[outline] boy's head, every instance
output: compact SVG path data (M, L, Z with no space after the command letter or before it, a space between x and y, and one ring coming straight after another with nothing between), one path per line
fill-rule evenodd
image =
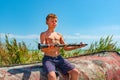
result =
M56 18L57 20L57 16L55 14L51 13L47 15L46 20L46 25L47 23L47 22L50 18L55 19Z

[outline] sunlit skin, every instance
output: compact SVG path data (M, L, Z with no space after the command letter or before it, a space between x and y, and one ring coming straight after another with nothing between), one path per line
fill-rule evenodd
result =
M48 24L48 30L42 33L41 34L40 39L42 44L47 44L51 45L47 48L42 49L42 51L46 54L44 55L53 56L54 57L59 55L59 53L60 47L54 47L54 44L65 44L64 40L63 39L62 35L54 31L55 27L56 29L57 23L57 18L51 18L47 21L46 22L47 26ZM71 50L79 48L86 46L85 45L81 43L81 46L76 46L64 47L64 50Z
M41 50L45 53L43 54L46 55L50 56L55 57L61 54L60 53L59 50L60 52L60 47L55 47L54 44L65 44L64 40L61 34L60 34L56 32L55 33L55 29L57 25L57 18L48 18L50 19L46 20L46 25L47 23L48 27L47 31L41 33L40 38L41 43L43 44L47 44L50 46L47 48L45 48ZM79 75L79 71L75 68L69 71L68 72L71 77L70 76L70 80L78 80ZM82 48L83 47L87 45L85 45L81 43L80 42L81 46L72 46L68 47L66 46L65 45L64 50L73 50L78 48ZM56 80L56 75L54 71L52 71L48 73L48 80Z

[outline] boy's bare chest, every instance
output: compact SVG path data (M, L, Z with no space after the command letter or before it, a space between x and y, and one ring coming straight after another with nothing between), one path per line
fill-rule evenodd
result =
M59 35L55 33L50 33L52 34L48 34L46 37L47 43L54 43L59 44L60 42L60 35Z

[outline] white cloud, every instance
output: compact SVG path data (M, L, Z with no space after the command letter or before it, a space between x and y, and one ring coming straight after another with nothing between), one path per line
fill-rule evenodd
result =
M76 33L73 35L64 35L64 38L68 41L77 41L81 40L89 42L98 40L102 37L102 38L106 38L108 36L104 36L100 35L102 36L99 35L80 35L80 33ZM23 39L26 40L31 40L29 39L36 40L36 39L39 40L39 35L34 34L28 35L17 35L11 34L7 34L8 36L8 38ZM119 41L120 39L120 35L114 35L113 37L113 41ZM4 33L0 33L0 38L5 38L5 34Z
M120 39L120 35L117 35L113 37L116 39Z
M64 38L68 41L83 41L91 43L92 42L101 40L99 39L102 38L106 38L108 36L106 35L102 36L104 35L99 36L101 35L98 36L94 35L65 35ZM120 40L119 42L120 38L120 35L113 35L112 39L115 43L117 41L120 45ZM77 34L78 34L78 33L77 32Z
M6 35L10 38L23 39L38 39L39 37L40 36L35 34L27 35L20 35L8 34L0 33L0 37L3 38L5 38L5 34Z
M94 35L80 35L80 33L75 33L75 35L64 35L64 38L69 39L100 39L102 37L108 37L106 36L102 36L98 35L100 36L96 35L98 36ZM8 34L0 33L0 37L3 38L5 38L5 34L6 35L10 38L23 39L39 39L39 35L34 34L26 35L20 35ZM120 39L120 35L114 35L113 38L116 39Z
M65 35L64 37L67 39L98 39L100 37L98 36L93 35L95 36L91 35L93 36L90 35L78 35L78 32L77 35Z

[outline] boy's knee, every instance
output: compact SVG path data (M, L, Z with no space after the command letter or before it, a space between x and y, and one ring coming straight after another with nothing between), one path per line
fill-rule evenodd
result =
M70 71L69 74L74 75L79 75L80 72L78 71L80 70L74 69Z
M53 72L49 72L48 74L48 78L50 79L54 79L52 80L56 79L56 76L55 72L51 71Z

